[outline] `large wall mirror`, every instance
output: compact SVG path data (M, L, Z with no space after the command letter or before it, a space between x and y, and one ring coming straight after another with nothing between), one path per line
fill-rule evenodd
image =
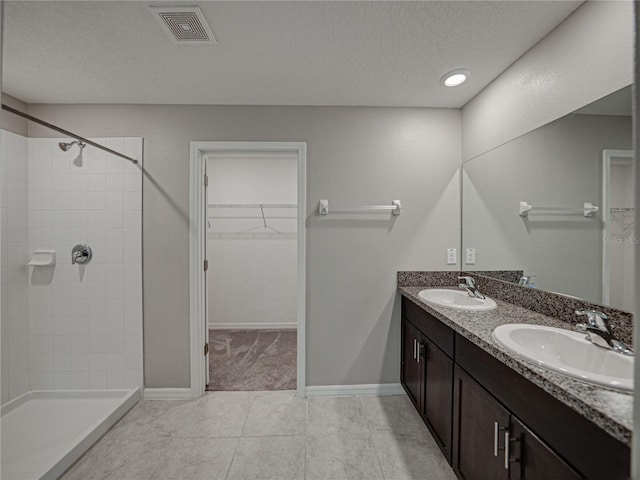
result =
M465 162L463 168L462 256L464 269L481 271L522 270L532 287L576 297L589 301L631 311L634 303L633 260L634 246L638 241L634 227L634 184L632 146L632 110L631 87L627 87L568 115ZM475 249L475 263L465 263L467 249Z

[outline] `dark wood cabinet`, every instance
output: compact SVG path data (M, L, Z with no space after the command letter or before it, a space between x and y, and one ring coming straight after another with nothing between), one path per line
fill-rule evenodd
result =
M505 480L509 478L508 462L505 462L505 445L509 424L509 412L474 380L456 365L454 376L454 440L453 468L458 477L465 480Z
M403 308L402 329L402 348L401 381L407 394L420 414L449 463L451 462L453 375L453 360L437 345L444 338L445 349L448 345L453 352L453 332L439 321L422 310Z
M456 334L455 343L455 364L471 377L498 401L508 409L511 415L533 432L558 459L562 459L580 474L577 478L616 480L628 480L630 475L630 448L600 428L596 424L539 387L461 335ZM530 455L535 455L537 447L533 446L531 451L524 451L526 465ZM522 477L528 480L532 474L533 467ZM575 477L567 476L569 480Z
M581 476L514 416L511 416L510 431L510 480L580 480Z
M566 480L589 479L625 480L629 478L631 449L598 426L466 338L407 298L402 297L401 383L459 479L467 480Z
M443 351L427 338L424 338L424 357L425 378L423 418L449 463L451 463L452 420L453 396L453 376L454 362Z
M534 434L477 382L456 365L454 377L454 402L456 410L454 414L454 447L453 468L459 478L466 480L577 480L583 478L547 445Z
M422 414L423 409L422 396L424 373L422 364L418 362L419 348L421 337L419 330L403 317L402 322L402 351L401 374L401 382L408 396L418 411Z

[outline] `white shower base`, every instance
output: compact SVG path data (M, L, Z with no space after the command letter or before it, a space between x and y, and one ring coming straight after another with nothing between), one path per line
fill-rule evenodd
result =
M129 390L87 391L31 391L12 401L2 407L0 424L1 434L1 462L0 477L4 480L43 480L56 479L67 469L103 435L129 410L141 399L140 388Z

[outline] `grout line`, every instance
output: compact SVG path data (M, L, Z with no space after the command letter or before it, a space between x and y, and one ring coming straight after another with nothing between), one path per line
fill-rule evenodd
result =
M239 435L243 436L246 425L253 406L256 400L257 394L253 393L251 401L242 428Z
M304 434L297 434L293 433L295 434L277 434L255 435L244 435L237 437L207 437L210 438L260 438L281 437L300 437L307 436Z
M231 461L229 464L227 471L224 478L227 479L229 475L237 453L239 446L241 438L236 438L237 441Z

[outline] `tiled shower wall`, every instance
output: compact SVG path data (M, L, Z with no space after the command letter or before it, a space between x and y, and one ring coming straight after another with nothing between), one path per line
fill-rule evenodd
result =
M17 397L30 389L30 356L28 284L28 271L26 266L28 251L27 209L28 201L27 178L28 173L27 162L28 141L26 137L2 130L1 134L0 171L0 216L2 224L0 232L1 268L1 353L1 404Z
M57 144L65 139L29 139L3 131L1 176L2 240L2 404L31 389L109 389L142 386L141 174L140 167L95 148L86 147L80 156L78 146L62 153ZM138 159L142 159L142 140L138 138L107 138L94 141ZM87 266L71 265L71 248L78 243L87 243L93 248L93 259ZM39 249L56 251L55 267L26 267L31 253Z
M67 139L29 139L29 241L31 252L38 249L55 249L57 258L55 268L34 267L30 285L32 358L31 379L32 389L111 389L142 386L141 191L141 170L139 166L90 146L81 151L76 145L66 152L59 150L57 143ZM137 159L142 159L142 140L138 138L109 138L92 140ZM86 265L71 264L71 249L77 243L88 243L93 251L93 259Z

